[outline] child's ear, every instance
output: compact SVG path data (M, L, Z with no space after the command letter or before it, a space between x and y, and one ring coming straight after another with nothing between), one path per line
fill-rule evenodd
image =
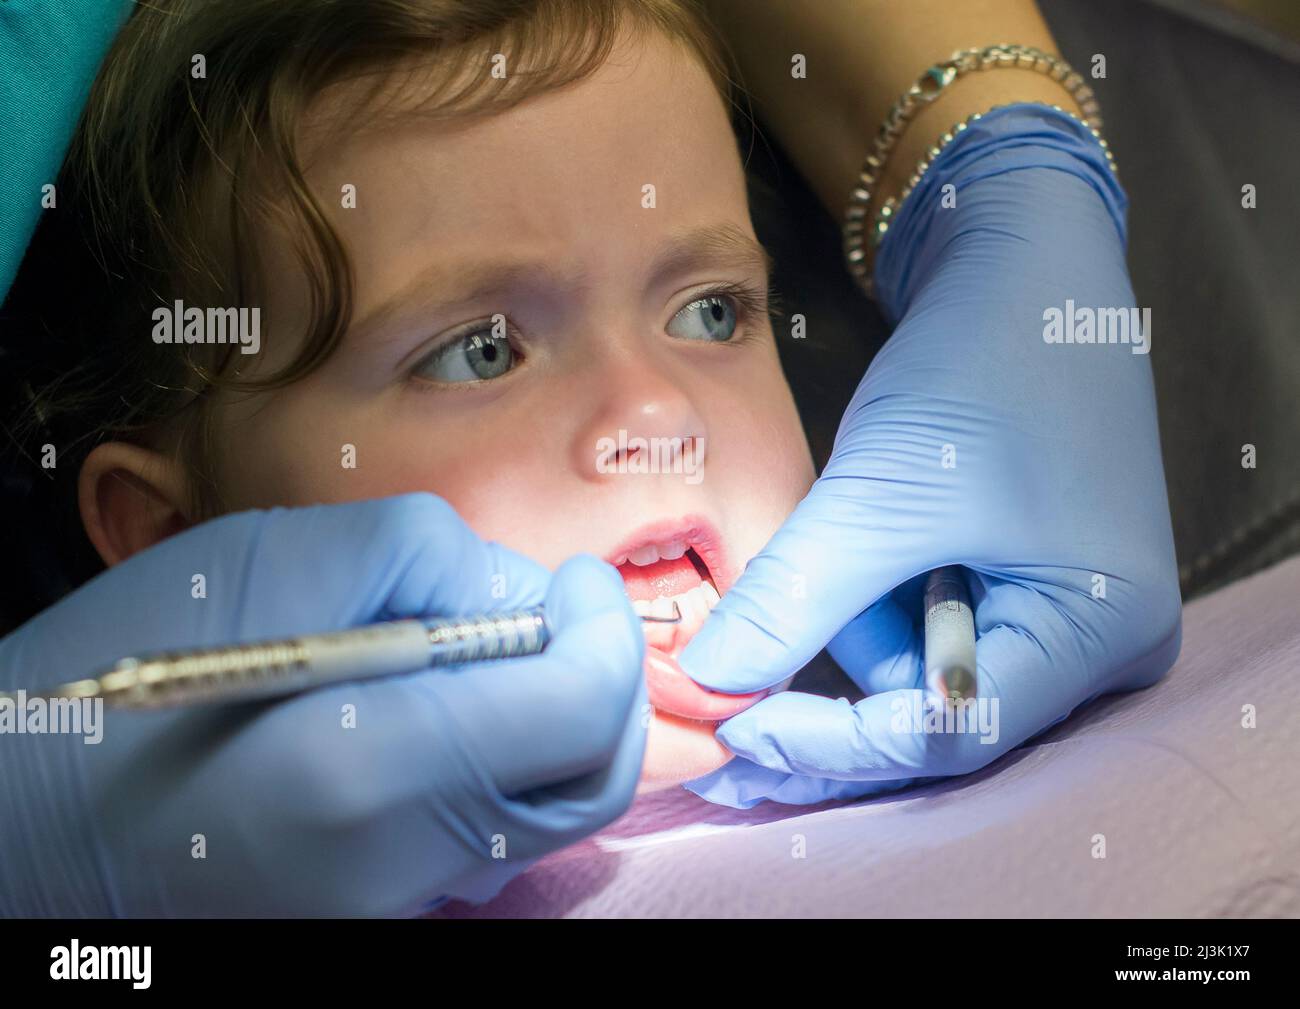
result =
M95 446L81 467L78 482L79 509L86 533L106 565L110 567L188 527L188 485L180 464L159 452L122 442L110 442Z

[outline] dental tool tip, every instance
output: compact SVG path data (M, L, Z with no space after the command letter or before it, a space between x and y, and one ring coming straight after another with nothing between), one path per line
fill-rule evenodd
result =
M956 700L966 700L974 698L977 692L977 680L970 670L963 666L953 666L943 670L938 678L942 693L944 697Z
M673 616L669 617L659 617L651 615L641 615L639 619L643 622L671 624L680 623L682 619L682 615L678 603L674 600L672 603Z

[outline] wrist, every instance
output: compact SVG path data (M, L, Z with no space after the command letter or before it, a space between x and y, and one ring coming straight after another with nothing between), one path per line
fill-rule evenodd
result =
M899 139L883 169L869 208L868 220L872 220L885 198L899 196L920 161L941 135L973 114L987 112L995 106L1026 102L1056 105L1075 116L1084 117L1081 108L1067 89L1048 76L1029 69L1012 68L991 72L967 74L956 79L932 102L920 110Z
M985 292L995 301L1015 290L1025 293L1032 280L1053 285L1079 283L1106 263L1115 266L1114 277L1128 283L1124 266L1127 199L1104 148L1086 125L1066 113L1043 105L1017 103L982 115L944 148L897 211L878 250L875 266L876 296L887 318L898 322L937 269L955 268L964 278L965 290Z

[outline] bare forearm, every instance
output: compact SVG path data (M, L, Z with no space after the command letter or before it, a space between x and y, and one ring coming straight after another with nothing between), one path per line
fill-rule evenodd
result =
M737 57L744 82L765 121L830 211L841 214L870 143L893 102L931 65L948 58L955 50L1006 42L1031 45L1056 53L1055 43L1033 0L705 0L705 5ZM891 154L878 191L896 195L926 149L954 123L994 105L1020 101L1043 101L1079 114L1079 109L1063 86L1032 70L1002 69L962 76L916 116ZM791 76L794 54L807 58L806 80Z

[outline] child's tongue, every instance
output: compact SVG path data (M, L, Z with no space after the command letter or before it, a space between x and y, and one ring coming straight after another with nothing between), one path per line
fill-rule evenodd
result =
M640 566L627 562L617 568L624 581L629 597L635 600L652 600L659 596L670 597L681 594L702 584L702 579L689 555L674 560L661 559L650 565Z

